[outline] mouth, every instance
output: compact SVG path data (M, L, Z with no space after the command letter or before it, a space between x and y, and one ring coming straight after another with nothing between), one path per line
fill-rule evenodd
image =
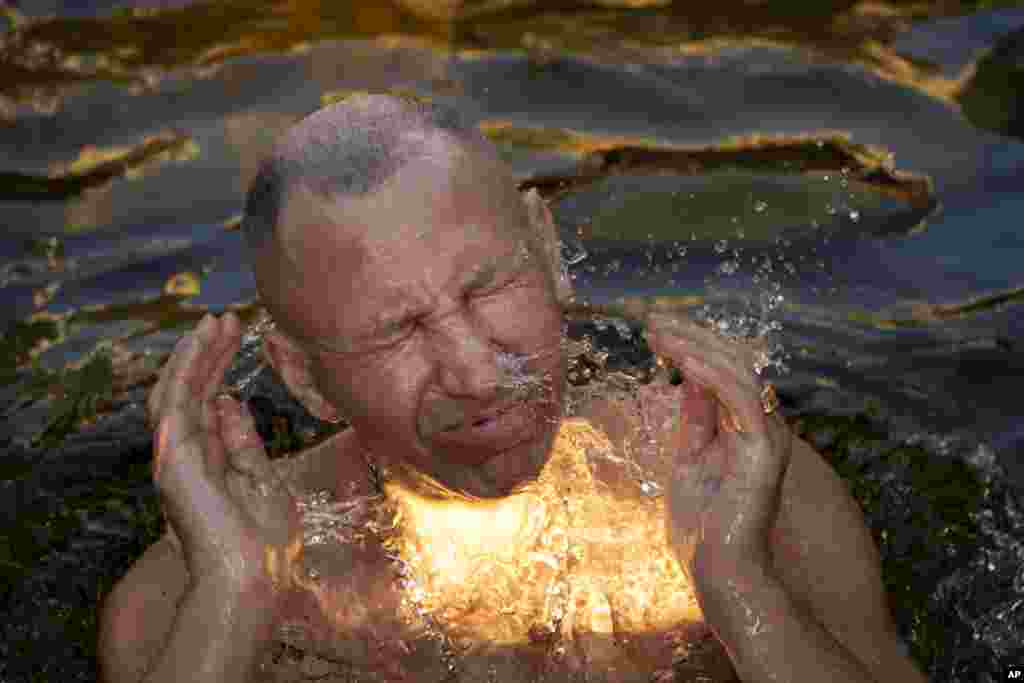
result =
M537 417L528 402L520 400L490 408L470 416L436 434L435 441L439 446L460 451L467 450L478 450L482 453L493 453L507 450L531 438L536 429Z
M484 426L492 423L496 421L505 413L516 406L511 404L502 407L486 411L447 428L443 431L453 431L461 428L465 428L465 426L478 427Z

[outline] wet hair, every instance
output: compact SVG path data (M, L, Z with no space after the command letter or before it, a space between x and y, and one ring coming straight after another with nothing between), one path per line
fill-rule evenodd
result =
M407 97L358 93L317 111L298 122L278 141L270 157L262 162L247 192L242 229L246 244L253 250L262 246L275 232L288 192L299 185L325 199L354 198L372 193L408 163L429 155L435 150L438 137L451 144L476 146L486 141L477 128L452 107Z

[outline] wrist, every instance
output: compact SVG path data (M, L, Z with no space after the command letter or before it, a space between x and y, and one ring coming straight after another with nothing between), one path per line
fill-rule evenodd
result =
M721 600L735 597L737 587L747 587L753 589L778 583L773 566L766 554L758 553L718 553L714 554L697 552L691 565L691 574L701 601Z
M724 570L696 581L698 603L705 619L722 641L734 647L744 639L744 634L758 621L757 616L776 612L779 605L789 602L788 593L774 575L757 565L743 565L728 571Z
M831 681L835 683L866 683L873 680L863 664L828 631L801 602L794 599L781 580L767 566L747 563L698 589L698 598L706 622L726 648L739 679L744 681L767 680Z
M760 573L772 573L774 569L771 550L763 543L753 543L710 546L706 544L699 545L692 554L690 564L691 571L700 579L710 579L722 575Z
M187 592L199 595L227 608L243 608L252 614L255 619L261 621L275 616L284 598L284 592L270 577L260 573L247 574L244 579L231 572L218 572L197 577L190 581Z

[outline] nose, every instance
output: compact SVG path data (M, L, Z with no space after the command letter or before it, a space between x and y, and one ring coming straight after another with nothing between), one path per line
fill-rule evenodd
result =
M440 371L440 386L448 395L483 400L494 398L500 380L497 362L497 350L490 340L488 333L463 315L452 315L442 327L434 332L435 341L434 345Z

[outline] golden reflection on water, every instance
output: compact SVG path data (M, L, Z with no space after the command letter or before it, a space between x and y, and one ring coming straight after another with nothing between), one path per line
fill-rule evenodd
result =
M568 680L580 676L627 681L696 680L691 676L673 678L673 670L693 664L692 645L710 638L692 587L668 545L664 521L665 501L647 479L658 475L615 449L608 436L583 418L568 418L560 426L549 461L537 480L518 493L497 501L439 500L422 496L396 480L385 480L376 510L358 510L341 502L334 504L350 524L378 535L394 564L401 589L399 611L406 636L412 632L440 644L432 656L446 660L443 668L457 681L497 676L497 680ZM296 577L321 603L322 609L347 624L373 616L352 614L353 605L339 606L338 595L317 576ZM305 547L332 542L314 522Z

